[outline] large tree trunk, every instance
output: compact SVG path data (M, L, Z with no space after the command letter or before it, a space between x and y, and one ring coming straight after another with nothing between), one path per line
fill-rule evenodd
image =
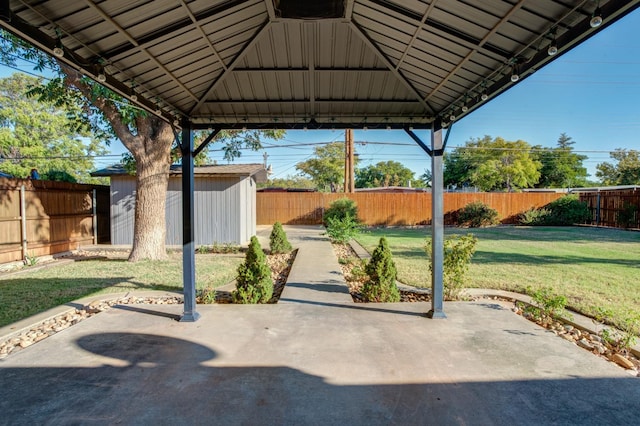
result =
M166 200L169 175L169 168L171 161L171 147L174 136L172 129L168 124L154 117L148 117L144 120L139 120L138 125L139 132L144 133L146 137L133 144L129 148L136 161L136 199L133 246L128 260L132 262L144 259L157 260L166 259Z
M144 259L161 260L167 258L165 245L166 235L166 200L169 172L167 163L162 163L151 161L136 161L136 199L133 247L128 260L133 262Z
M57 61L65 77L64 85L79 90L91 104L100 110L111 126L113 131L131 153L136 161L136 180L137 186L133 246L128 261L137 261L142 259L161 260L167 257L165 244L166 234L166 215L165 210L169 171L171 160L171 148L175 135L169 123L155 116L145 113L136 113L132 121L129 115L123 116L119 108L107 98L95 93L92 86L82 79L82 75L63 62Z

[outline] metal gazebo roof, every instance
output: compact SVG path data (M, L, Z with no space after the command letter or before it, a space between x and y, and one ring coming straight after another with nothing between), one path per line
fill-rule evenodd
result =
M169 120L189 118L195 127L235 128L272 126L285 128L356 127L429 127L436 118L447 125L513 85L512 76L518 74L518 82L571 48L639 6L639 0L469 0L463 1L439 0L108 0L98 1L2 0L3 27L93 76L105 75L105 84L150 110L159 112ZM599 15L602 23L594 28L590 22ZM550 46L557 46L557 55L548 54Z

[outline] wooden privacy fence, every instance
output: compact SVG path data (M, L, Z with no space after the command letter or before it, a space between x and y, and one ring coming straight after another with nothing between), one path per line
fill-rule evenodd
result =
M265 192L257 194L257 224L266 225L279 221L284 224L320 224L325 209L335 200L346 197L354 200L358 204L359 219L367 225L422 225L431 223L431 193L425 193L292 193ZM532 208L539 208L563 196L563 194L551 193L444 193L444 202L445 224L454 224L457 218L457 211L473 201L480 201L497 210L502 223L516 223L518 215Z
M47 181L11 179L0 178L0 263L23 260L28 256L39 256L53 254L75 249L80 245L109 241L109 187Z
M591 212L593 225L622 228L640 228L640 191L636 188L631 189L615 190L605 190L579 193L580 200L585 201ZM628 222L619 214L628 215Z

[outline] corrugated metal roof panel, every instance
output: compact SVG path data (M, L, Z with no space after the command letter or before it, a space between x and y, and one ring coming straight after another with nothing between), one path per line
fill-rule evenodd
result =
M565 1L557 0L518 1L488 0L442 1L400 0L353 0L344 18L312 20L281 19L276 16L272 0L105 0L97 2L71 2L23 0L9 2L16 19L2 25L34 41L51 53L59 33L65 48L65 59L94 75L97 63L105 64L110 86L126 94L135 80L136 91L152 104L161 103L167 115L189 115L202 122L271 123L276 119L296 125L313 118L319 123L360 123L373 116L400 122L409 118L430 121L436 116L444 117L471 97L470 110L478 106L479 91L486 89L492 97L512 86L507 73L518 62L522 78L554 59L545 55L553 31L563 52L598 31L587 24L597 2L586 0ZM600 0L606 26L638 7L640 0Z

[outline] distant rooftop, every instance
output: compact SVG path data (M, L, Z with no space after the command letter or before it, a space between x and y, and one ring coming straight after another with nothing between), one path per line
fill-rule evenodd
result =
M253 177L257 183L262 183L267 181L267 171L263 164L255 163L249 164L208 165L194 167L194 174L198 176L233 177ZM129 175L123 164L115 164L91 173L92 177L105 177ZM182 169L181 165L171 165L169 175L175 177L182 175Z

